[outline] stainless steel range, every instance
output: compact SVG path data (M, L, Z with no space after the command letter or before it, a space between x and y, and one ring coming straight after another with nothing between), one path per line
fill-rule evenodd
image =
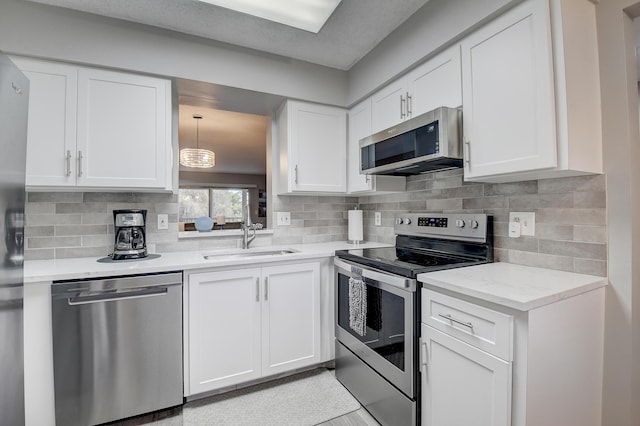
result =
M431 271L493 262L492 227L491 217L484 214L405 213L395 219L396 246L387 248L337 250L335 260L336 288L336 377L382 425L416 425L419 418L420 404L418 343L420 314L418 274Z

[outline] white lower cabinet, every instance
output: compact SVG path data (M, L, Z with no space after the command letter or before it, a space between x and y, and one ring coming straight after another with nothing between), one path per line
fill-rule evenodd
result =
M506 426L511 424L512 334L512 317L433 292L423 290L421 337L421 374L423 398L422 403L422 425L430 426L463 425L486 426ZM496 354L503 355L506 359L499 358Z
M320 345L320 264L315 262L193 273L187 275L185 290L185 378L189 380L185 390L185 395L194 395L315 364L321 362Z
M601 426L601 418L604 305L604 287L525 311L518 310L456 293L446 294L424 287L421 296L422 317L420 344L422 425L429 426L547 426L552 425L575 426Z

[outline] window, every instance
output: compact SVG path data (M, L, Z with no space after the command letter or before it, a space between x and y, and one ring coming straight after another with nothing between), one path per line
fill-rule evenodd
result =
M216 215L224 215L227 223L242 222L242 200L248 196L248 191L244 189L195 188L179 188L179 222L193 222L199 217L204 216L208 216L215 219Z

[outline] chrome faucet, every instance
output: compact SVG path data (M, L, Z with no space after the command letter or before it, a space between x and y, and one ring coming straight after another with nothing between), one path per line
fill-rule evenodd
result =
M242 222L243 235L242 246L243 249L248 249L250 244L256 237L256 229L262 229L262 223L253 224L251 220L249 200L248 201L248 195L245 203L243 203L242 213L243 217ZM249 229L253 229L253 235L249 236Z

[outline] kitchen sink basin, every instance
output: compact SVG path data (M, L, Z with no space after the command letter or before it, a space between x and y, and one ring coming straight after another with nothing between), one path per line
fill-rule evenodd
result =
M296 250L286 249L279 249L277 250L253 251L240 252L232 253L221 253L209 254L203 255L205 260L214 260L235 259L254 258L254 257L283 255L287 254L296 253Z

